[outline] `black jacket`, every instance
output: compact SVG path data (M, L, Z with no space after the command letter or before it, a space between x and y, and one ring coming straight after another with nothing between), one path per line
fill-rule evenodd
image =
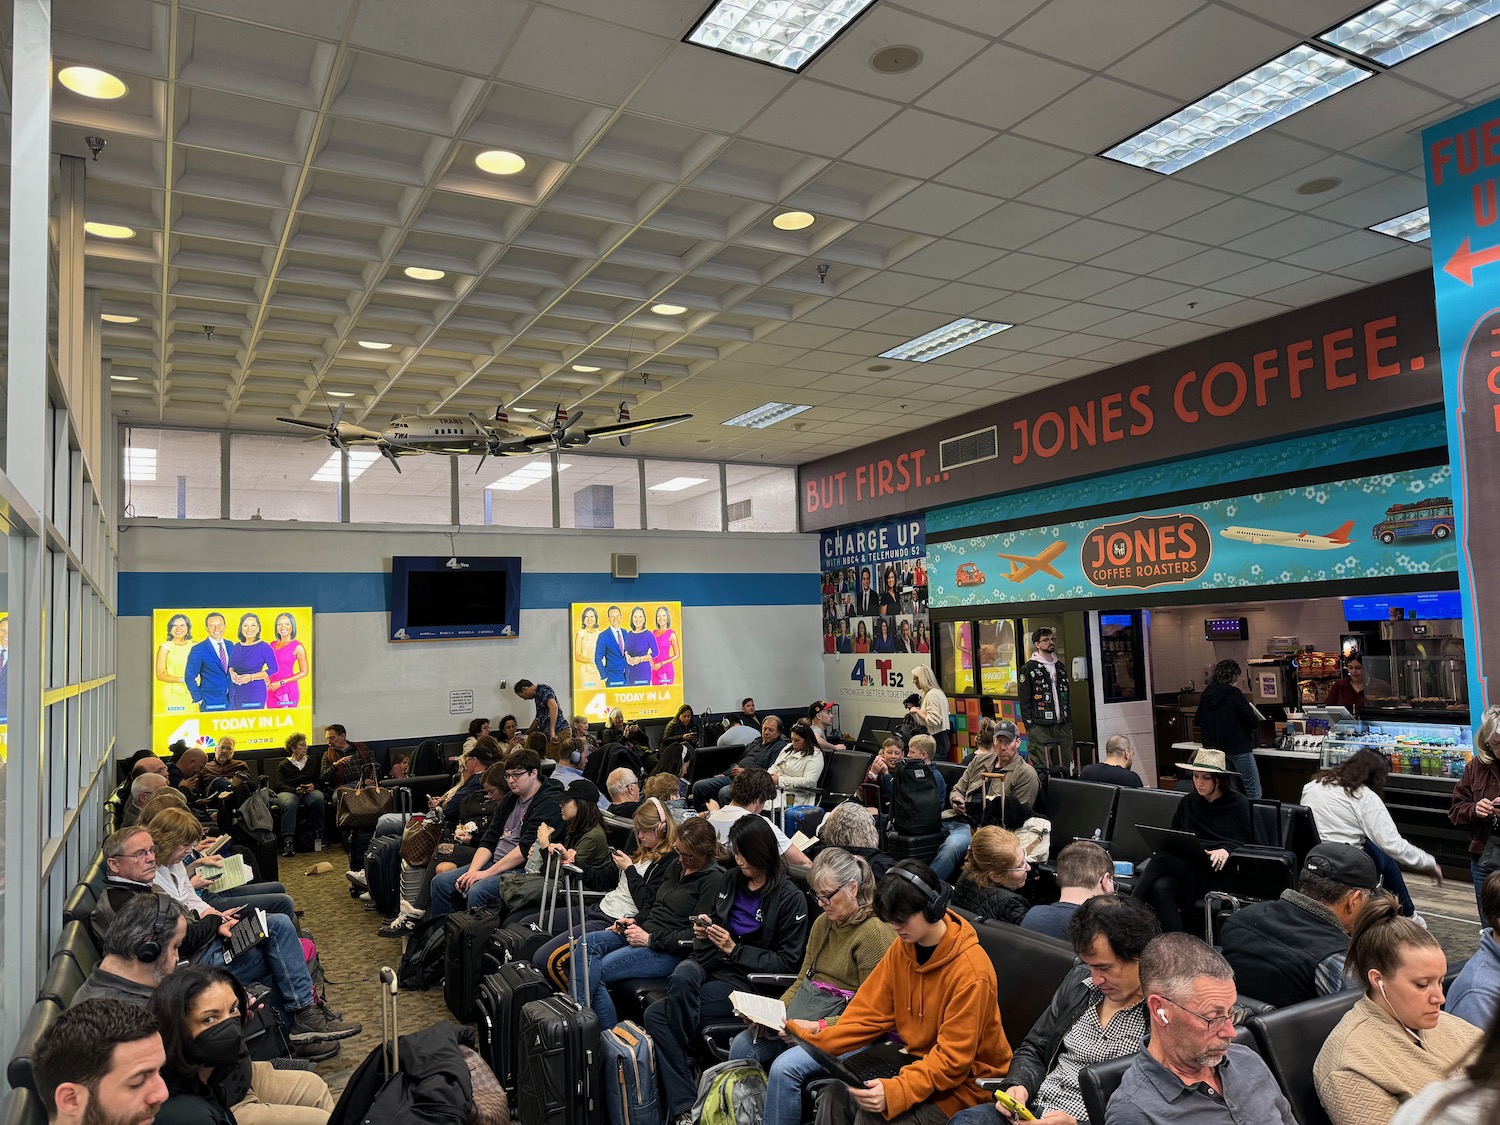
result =
M163 1073L170 1095L159 1111L156 1120L172 1125L236 1125L229 1108L243 1100L250 1089L251 1070L249 1052L242 1052L240 1059L235 1063L214 1071L206 1084L195 1073Z
M804 956L809 930L809 910L805 896L798 886L784 875L774 883L764 888L761 900L761 928L738 942L727 956L706 939L695 942L693 956L711 975L742 979L752 973L798 974ZM744 885L745 877L737 865L725 869L715 895L713 907L708 912L719 925L727 927L735 896Z
M371 1051L350 1077L329 1119L329 1125L466 1125L473 1102L473 1088L470 1074L460 1050L455 1026L447 1021L401 1036L399 1075L387 1079L383 1050Z
M300 785L309 784L317 788L321 783L319 763L309 755L304 758L302 767L298 767L294 760L288 757L277 764L275 778L277 792L295 792Z
M1024 664L1017 682L1018 709L1025 725L1068 723L1071 718L1068 682L1068 669L1060 660L1055 664L1056 690L1054 695L1052 677L1043 661L1033 658Z
M1224 956L1235 970L1236 986L1240 993L1282 1008L1318 997L1317 972L1324 959L1347 950L1348 938L1334 916L1320 904L1290 890L1281 899L1248 905L1226 921L1221 939Z
M679 860L672 851L665 856L651 863L644 873L638 872L633 864L625 870L626 879L636 910L637 920L643 920L648 916L669 870L677 869ZM618 886L619 872L612 862L599 868L582 867L584 889L590 891L612 891Z
M1033 1105L1037 1094L1061 1053L1064 1037L1086 1014L1093 1019L1091 1005L1095 994L1089 989L1090 971L1087 966L1078 966L1069 972L1057 989L1047 1010L1032 1027L1022 1044L1015 1048L1006 1080L1008 1085L1025 1086Z
M478 820L486 815L490 801L483 784L484 774L471 775L441 807L441 813L447 830L450 834L460 824L470 820Z
M710 861L704 868L690 874L684 874L678 862L671 863L658 887L650 911L637 918L637 923L650 934L650 949L683 957L692 949L693 935L690 919L702 913L708 913L716 895L723 868L715 861Z
M1218 749L1227 754L1243 753L1253 750L1258 740L1256 734L1259 724L1254 711L1242 692L1232 684L1212 683L1203 692L1196 712L1202 743L1207 748Z
M152 884L139 883L111 875L107 877L105 887L89 917L89 927L97 947L103 949L105 933L116 914L137 895L162 893ZM188 960L217 938L220 919L213 916L197 920L190 916L181 949L181 956Z
M1032 904L1018 893L1003 887L980 887L965 873L960 876L954 888L953 905L977 915L981 918L1008 922L1019 925Z
M560 806L564 789L558 781L548 778L541 782L540 787L532 799L521 824L519 843L523 855L529 852L536 839L538 828L544 822L550 825L555 836L562 837L563 823ZM493 852L503 833L505 825L518 802L518 797L512 791L503 798L476 846Z

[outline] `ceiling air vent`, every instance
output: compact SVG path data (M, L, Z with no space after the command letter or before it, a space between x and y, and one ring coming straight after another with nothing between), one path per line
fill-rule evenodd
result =
M732 524L750 519L752 515L752 499L747 499L730 503L727 509L728 522Z
M945 472L996 458L998 454L998 443L997 428L993 426L986 429L979 430L944 440L940 443L939 452L940 469Z

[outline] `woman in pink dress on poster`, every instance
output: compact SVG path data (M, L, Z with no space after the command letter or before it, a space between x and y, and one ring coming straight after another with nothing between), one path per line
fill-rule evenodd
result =
M277 666L275 674L269 680L266 707L271 708L294 708L300 705L300 680L310 675L310 663L303 643L296 639L296 624L291 614L284 612L277 615L274 626L275 639L271 646L276 655Z
M652 684L656 686L675 684L675 663L681 656L677 635L671 626L670 612L666 606L660 606L656 612L656 629L654 633L659 660L653 661Z

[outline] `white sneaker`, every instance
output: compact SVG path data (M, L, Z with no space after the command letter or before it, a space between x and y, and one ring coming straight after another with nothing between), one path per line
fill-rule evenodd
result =
M346 877L350 884L362 890L367 890L367 878L363 871L350 870L346 872Z
M1410 919L1415 922L1423 928L1428 929L1427 923L1422 915L1414 912Z
M367 891L361 893L357 896L359 900L368 903L373 901L371 894Z

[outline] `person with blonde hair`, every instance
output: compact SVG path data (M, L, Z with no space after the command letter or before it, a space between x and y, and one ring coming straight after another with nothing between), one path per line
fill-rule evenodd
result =
M935 741L936 745L934 760L947 761L951 747L949 712L947 699L929 665L921 664L912 669L911 677L913 685L921 695L920 701L907 709L908 715L920 724Z
M1484 711L1473 735L1474 752L1452 794L1449 817L1454 824L1467 829L1469 836L1470 871L1481 922L1486 922L1483 911L1482 890L1486 877L1499 867L1481 862L1493 831L1500 823L1500 728L1500 706L1491 706Z
M824 1027L832 1025L896 939L892 926L874 915L876 878L867 861L838 848L827 848L814 860L808 884L823 913L813 921L797 980L781 997L788 1019L812 1020ZM803 1048L777 1035L773 1030L752 1025L733 1040L728 1058L754 1060L768 1071L764 1125L798 1125L801 1119L802 1088L822 1072L818 1064Z
M258 908L269 914L279 913L295 924L296 917L294 903L282 884L275 882L251 882L227 891L216 893L207 890L212 878L200 873L189 873L186 862L188 855L203 838L203 826L189 810L169 807L158 814L148 823L142 825L151 836L157 852L156 885L190 909L195 909L188 896L195 898L219 912L239 907Z
M1345 968L1365 994L1344 1016L1320 1049L1312 1072L1317 1093L1333 1125L1365 1125L1370 1122L1388 1122L1402 1104L1458 1069L1484 1037L1480 1030L1442 1009L1447 960L1436 938L1414 920L1401 916L1396 899L1382 894L1367 902L1353 924Z
M987 825L974 832L967 859L954 889L953 904L982 918L1021 924L1030 906L1029 901L1018 893L1025 884L1030 867L1020 842L1014 833L994 825Z
M168 808L176 808L189 811L188 802L180 790L168 787L160 789L140 808L138 821L140 825L145 826L162 811Z

